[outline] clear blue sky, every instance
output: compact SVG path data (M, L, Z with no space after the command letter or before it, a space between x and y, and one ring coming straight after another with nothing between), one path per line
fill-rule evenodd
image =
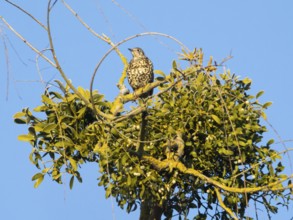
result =
M106 34L116 42L134 34L146 31L154 31L166 33L179 39L190 48L203 48L207 60L210 55L220 61L232 52L234 58L225 64L233 73L253 79L252 94L264 89L263 101L272 101L273 105L267 112L269 120L283 140L293 139L292 123L293 65L293 1L289 0L278 1L270 0L247 1L219 0L202 1L196 0L151 0L145 1L117 0L127 12L109 0L68 1L72 6L96 32ZM3 39L0 40L0 122L1 157L0 164L1 169L0 180L0 219L11 220L25 219L38 220L85 219L89 220L112 219L125 219L134 220L138 219L138 211L128 215L117 207L114 200L105 200L103 188L97 186L98 169L96 165L86 165L82 167L83 184L76 183L72 191L68 188L69 177L66 181L66 185L59 185L47 178L38 189L34 189L31 177L38 171L29 161L28 156L31 150L30 144L17 141L17 136L26 132L27 127L13 124L12 115L26 107L32 108L40 104L40 96L45 86L39 82L40 78L35 64L36 56L26 45L17 38L0 22L0 30L8 48L9 68L9 80L7 81L7 69ZM66 73L76 86L88 87L95 65L108 48L103 42L91 35L59 1L56 6L52 15L52 31L57 53ZM168 72L171 68L172 60L176 58L180 48L173 42L165 38L142 37L124 44L120 49L129 56L128 47L141 46L153 61L155 68ZM0 4L0 14L18 31L40 50L48 48L48 43L45 32L28 18L2 0ZM106 61L101 68L95 81L95 87L105 94L111 100L118 92L115 85L120 75L122 66L118 58L113 53ZM46 1L35 0L25 1L17 0L21 5L45 23ZM48 81L60 78L56 70L40 59L39 65L41 74L44 80ZM293 202L289 211L282 210L271 219L289 220L293 215ZM268 137L277 138L275 132L270 132ZM276 149L283 150L282 146L276 145ZM284 163L288 165L287 157L284 157ZM287 147L293 146L289 141ZM162 45L160 41L164 42L167 46ZM252 210L250 215L254 217Z

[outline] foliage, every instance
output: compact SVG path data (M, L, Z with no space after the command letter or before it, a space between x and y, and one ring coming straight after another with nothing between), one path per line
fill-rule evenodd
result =
M245 218L247 205L252 201L260 205L264 205L269 213L277 213L277 206L272 205L271 200L281 198L279 205L287 205L291 195L285 193L283 182L289 178L281 172L284 168L281 162L275 163L280 157L279 153L271 148L272 140L264 145L262 141L263 135L267 130L261 123L261 117L266 118L264 111L271 103L260 104L258 99L262 91L255 96L248 94L251 84L251 79L241 79L227 71L220 74L216 73L217 66L212 65L212 58L207 66L203 66L203 54L201 50L196 50L192 53L184 52L183 58L191 63L184 71L178 67L178 63L174 61L171 73L167 76L159 70L160 75L152 87L158 86L158 93L148 100L138 100L139 105L131 111L126 111L122 106L127 102L138 98L134 94L120 95L112 102L106 100L103 95L95 91L92 99L89 91L78 88L79 93L89 102L86 103L77 95L58 83L62 92L46 91L42 98L42 105L35 108L33 114L29 109L25 109L14 116L16 123L29 125L28 134L19 136L19 140L30 142L33 148L30 157L31 162L42 171L33 176L36 188L41 182L46 174L60 184L65 173L71 175L70 188L72 188L75 179L82 181L79 169L84 162L94 162L99 164L100 170L99 185L105 188L107 197L113 196L121 208L126 207L128 212L136 210L138 203L147 200L162 207L167 219L177 213L181 216L187 216L191 209L197 209L194 219L205 219L209 216L215 219ZM141 121L141 108L147 108L147 131L143 143L140 143ZM137 153L139 144L144 145L144 152L142 156ZM97 111L112 116L108 118L96 114ZM37 117L38 113L43 113L41 118ZM93 103L95 108L87 103Z

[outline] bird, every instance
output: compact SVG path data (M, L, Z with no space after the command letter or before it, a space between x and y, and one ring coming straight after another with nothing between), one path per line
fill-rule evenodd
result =
M144 51L138 47L134 47L136 48L129 49L132 55L132 58L129 63L126 71L129 84L132 88L135 94L136 90L144 87L148 84L153 82L154 80L153 65L150 59L146 57ZM141 124L140 128L141 128L139 135L140 143L139 141L136 149L139 157L143 156L144 150L144 142L148 133L147 128L147 114L148 116L147 110L143 110L141 116ZM141 94L139 98L142 98L144 103L147 98L153 94L153 89Z
M147 57L142 49L138 47L134 47L136 48L129 48L130 51L132 55L132 58L129 63L126 71L129 84L132 88L134 92L139 89L144 87L148 84L153 82L154 80L153 65L151 60ZM139 97L142 98L146 98L152 95L153 93L153 89L143 94Z

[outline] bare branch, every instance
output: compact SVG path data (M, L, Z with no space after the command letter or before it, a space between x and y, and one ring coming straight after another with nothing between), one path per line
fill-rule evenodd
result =
M77 12L72 9L69 4L66 3L65 0L62 0L62 2L69 11L79 20L81 24L89 30L93 35L106 42L106 43L110 43L105 38L94 31L87 23L83 21L81 17L79 16Z
M136 23L145 31L149 31L148 30L144 24L140 22L138 18L136 17L125 8L120 4L117 1L113 0L112 0L112 4L113 3L119 8Z
M4 47L5 55L6 66L7 72L6 89L6 101L8 100L9 92L9 86L10 67L9 52L7 47L6 42L2 34L1 33L2 32L0 32L3 43Z
M18 5L8 0L5 0L5 1L18 9L27 15L31 18L37 23L44 29L47 31L47 27L43 24L30 13L28 12Z
M69 4L66 3L65 0L62 0L62 2L69 11L78 19L80 23L96 37L105 42L111 46L114 47L115 45L111 40L110 38L105 35L101 35L97 33L77 14L77 12L72 9ZM122 61L122 62L124 65L124 69L120 80L119 81L118 85L122 88L122 84L126 76L127 59L126 61L126 59L116 46L114 49L119 56Z
M39 55L51 65L56 68L57 67L56 64L47 57L41 52L37 49L29 42L20 34L1 16L0 17L0 18L7 27L19 38L30 48L36 53Z
M56 54L53 42L52 37L50 25L50 15L52 7L51 6L51 0L49 0L47 10L47 19L48 37L50 46L53 58L56 64L55 68L58 70L62 77L75 94L81 98L87 106L90 105L89 101L83 96L81 94L73 85L64 72L60 64Z

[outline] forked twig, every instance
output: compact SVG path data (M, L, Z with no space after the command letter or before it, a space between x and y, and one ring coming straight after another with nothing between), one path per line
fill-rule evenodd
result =
M57 57L54 46L52 38L51 30L50 25L50 16L52 8L51 5L51 0L49 0L47 10L47 19L48 37L51 50L52 55L54 60L56 64L56 68L59 72L67 84L77 96L79 96L80 99L84 101L85 105L89 106L89 101L75 88L71 82L67 77L62 68Z
M7 27L20 39L30 48L36 53L39 55L51 65L56 68L57 67L55 63L43 54L29 42L19 33L1 16L0 17L0 18Z
M47 31L47 27L43 24L30 13L28 12L18 5L8 0L5 0L5 1L15 7L21 11L25 14L29 16L31 18L43 28Z

